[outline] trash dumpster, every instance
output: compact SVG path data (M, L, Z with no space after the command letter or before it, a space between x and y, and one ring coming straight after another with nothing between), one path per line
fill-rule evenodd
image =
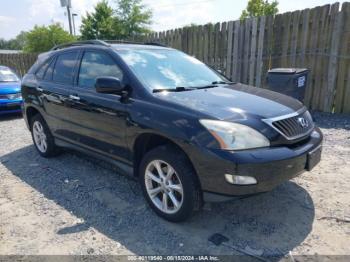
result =
M296 68L276 68L268 71L267 79L268 89L290 96L299 100L303 103L306 88L307 84L307 80L309 71L308 69Z

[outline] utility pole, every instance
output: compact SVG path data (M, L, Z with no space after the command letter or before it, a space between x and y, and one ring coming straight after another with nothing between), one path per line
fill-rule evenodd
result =
M72 16L73 27L74 37L76 34L75 21L75 17L79 15L75 13L73 13Z
M72 30L71 11L70 9L72 5L71 4L71 0L60 0L61 5L62 7L66 7L67 11L68 20L69 24L69 31L72 36Z
M72 19L69 5L65 6L67 7L67 11L69 26L69 31L72 36L72 21L71 21Z

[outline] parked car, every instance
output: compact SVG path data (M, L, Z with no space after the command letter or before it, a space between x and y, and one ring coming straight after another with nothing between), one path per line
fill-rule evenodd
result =
M0 66L0 114L20 113L21 111L22 98L21 93L21 89L20 80L14 71L9 68L5 66Z
M145 197L151 208L160 216L171 221L182 221L190 217L193 211L200 209L204 201L222 201L236 197L270 191L278 185L312 168L320 161L322 137L321 131L316 127L308 110L297 100L274 92L237 83L233 83L198 60L175 49L149 44L110 44L100 41L85 41L57 47L41 56L22 80L22 92L24 99L23 113L37 150L44 158L56 155L62 147L75 149L116 164L126 173L139 179Z

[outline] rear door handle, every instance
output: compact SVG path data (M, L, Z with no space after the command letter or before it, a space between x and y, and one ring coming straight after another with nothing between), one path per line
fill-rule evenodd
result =
M80 100L80 97L75 95L69 95L69 98L73 100L78 101Z

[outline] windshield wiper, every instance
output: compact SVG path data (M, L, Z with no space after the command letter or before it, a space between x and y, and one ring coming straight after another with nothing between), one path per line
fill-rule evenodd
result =
M216 85L223 84L233 84L233 82L217 81L215 81L208 85L200 86L182 87L184 86L173 88L155 89L154 88L153 93L162 92L162 91L175 92L189 91L193 90L202 89L214 88L218 86Z
M212 82L213 85L224 84L235 84L235 82L231 82L221 81L216 81Z
M194 88L197 89L205 89L217 87L217 85L215 84L210 84L212 85L201 86Z
M213 82L209 85L197 87L194 88L197 89L204 89L217 87L217 85L226 84L224 85L234 84L234 82L219 81L215 81Z
M196 88L186 87L177 87L175 88L171 88L157 89L153 89L153 93L161 92L165 91L170 92L177 92L188 91L193 90Z

